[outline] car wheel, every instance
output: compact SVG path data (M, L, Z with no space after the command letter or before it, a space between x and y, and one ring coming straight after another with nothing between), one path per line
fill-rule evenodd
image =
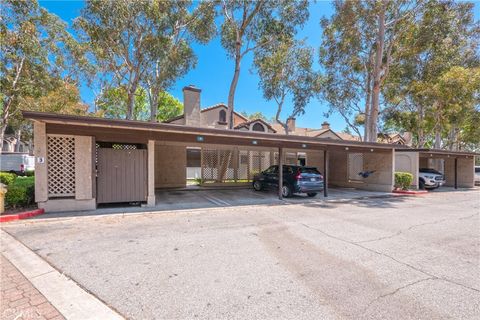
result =
M282 196L286 198L287 198L291 197L292 193L291 189L288 185L284 185L282 188Z
M316 193L307 193L307 196L310 197L314 197L318 194Z
M253 186L254 190L257 191L261 191L263 189L263 185L262 184L260 181L254 181Z
M419 183L419 188L420 190L424 190L425 188L425 184L422 178L421 180L420 178Z

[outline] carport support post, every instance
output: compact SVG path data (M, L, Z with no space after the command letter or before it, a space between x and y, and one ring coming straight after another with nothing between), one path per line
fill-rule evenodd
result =
M283 186L283 148L279 148L279 155L278 174L279 178L278 179L278 196L281 201L283 198L282 192Z
M328 168L329 164L328 157L329 155L327 150L324 150L324 197L328 197Z
M454 189L457 189L458 187L458 160L456 157L454 160Z
M147 172L148 176L147 180L147 207L154 207L156 203L155 196L155 140L148 140L147 150L148 154L147 161Z

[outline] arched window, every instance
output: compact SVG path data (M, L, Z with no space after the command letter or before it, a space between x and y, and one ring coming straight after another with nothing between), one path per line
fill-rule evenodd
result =
M252 128L253 131L259 131L264 132L265 130L264 126L263 125L259 123L255 123Z
M226 123L226 111L224 110L220 110L219 113L219 122L222 123Z

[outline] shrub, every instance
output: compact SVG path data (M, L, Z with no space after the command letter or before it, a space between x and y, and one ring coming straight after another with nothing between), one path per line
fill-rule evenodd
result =
M5 195L5 203L7 207L15 208L32 205L34 201L34 177L17 177L14 182L7 187L7 192Z
M413 176L411 173L405 172L395 172L395 186L396 188L400 188L403 190L407 190L410 186L413 180Z
M11 184L15 181L16 177L16 175L12 173L0 172L0 183L7 185L7 186Z
M30 177L34 176L34 170L29 170L25 171L25 176Z

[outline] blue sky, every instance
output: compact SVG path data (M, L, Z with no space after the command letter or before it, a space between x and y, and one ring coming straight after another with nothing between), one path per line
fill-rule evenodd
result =
M178 83L169 92L182 101L182 88L186 85L192 84L202 89L201 98L201 106L205 107L222 102L227 102L229 86L233 75L233 61L229 60L217 37L207 45L193 45L198 61L197 67L176 82ZM252 55L247 55L242 61L242 69L235 97L235 111L245 111L249 113L260 111L271 118L276 112L275 104L264 99L261 91L258 87L258 76L251 72L252 66ZM333 12L331 3L327 1L319 1L310 3L310 18L302 30L298 33L298 38L306 39L307 43L318 51L321 41L322 30L319 23L323 16L329 17ZM78 16L83 5L83 1L40 1L41 5L70 24L74 18ZM326 119L324 113L328 111L328 107L323 103L315 99L310 102L304 115L297 117L297 126L317 128ZM332 128L337 131L343 130L346 126L342 118L334 113L328 120L331 124ZM82 85L81 92L82 100L91 105L94 97L92 89ZM480 18L480 2L476 2L475 9L476 20ZM291 110L292 104L288 101L283 116L287 116ZM318 53L315 58L318 60Z

